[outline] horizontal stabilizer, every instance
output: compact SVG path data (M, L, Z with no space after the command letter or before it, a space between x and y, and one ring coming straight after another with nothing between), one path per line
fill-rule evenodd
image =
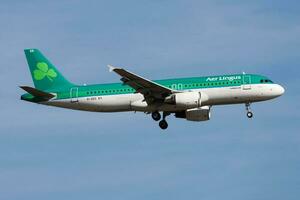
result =
M30 94L36 97L38 97L42 98L46 100L48 100L56 96L50 93L44 92L40 90L27 86L20 86L20 88L21 88Z

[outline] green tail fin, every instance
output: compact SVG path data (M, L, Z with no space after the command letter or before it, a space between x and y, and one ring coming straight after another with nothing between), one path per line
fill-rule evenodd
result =
M71 87L74 85L67 80L64 77L47 58L43 56L43 54L37 49L26 49L24 50L29 67L35 87L36 88L43 91L48 90L54 90L65 87Z

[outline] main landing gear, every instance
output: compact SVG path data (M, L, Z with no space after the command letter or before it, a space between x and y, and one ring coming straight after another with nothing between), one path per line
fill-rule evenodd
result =
M157 110L156 112L152 112L152 116L153 120L158 121L161 119L161 115Z
M251 112L250 103L246 103L245 106L246 106L247 116L248 118L252 118L253 117L253 113Z
M171 114L167 112L163 112L163 117L161 121L159 123L159 127L164 130L168 128L168 124L166 120L166 116L170 115ZM152 113L152 116L153 120L158 121L161 119L161 114L157 111L156 111Z
M164 130L168 128L168 124L166 120L161 120L159 123L160 128Z

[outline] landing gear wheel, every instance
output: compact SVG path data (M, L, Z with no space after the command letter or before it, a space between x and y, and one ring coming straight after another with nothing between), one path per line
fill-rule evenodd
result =
M251 104L250 103L246 103L245 106L246 106L247 116L248 118L252 118L253 116L253 112L252 114L250 106Z
M247 116L248 118L252 118L253 117L253 113L249 111L248 113L247 111Z
M159 123L160 128L164 130L168 128L168 124L166 120L161 120Z
M161 114L158 112L153 112L152 115L153 120L158 121L161 119Z

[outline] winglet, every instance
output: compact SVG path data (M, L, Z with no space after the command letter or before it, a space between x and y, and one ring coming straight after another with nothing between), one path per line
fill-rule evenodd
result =
M115 67L111 65L107 65L107 67L108 67L110 72L114 71Z

